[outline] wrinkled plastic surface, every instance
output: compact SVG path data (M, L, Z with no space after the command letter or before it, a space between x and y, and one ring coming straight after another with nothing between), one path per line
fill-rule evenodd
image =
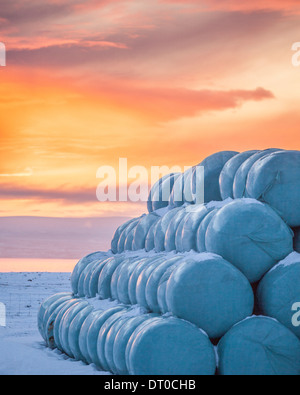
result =
M59 349L61 351L63 351L62 346L60 339L60 325L65 313L72 307L75 305L79 304L81 302L77 299L72 299L63 306L62 307L55 320L54 325L53 333L54 337L54 343L55 347Z
M180 259L176 261L170 266L167 269L160 278L157 290L157 299L160 313L164 314L170 311L167 303L166 294L166 293L168 282L172 274L178 266L180 266L184 261L184 264L188 265L189 263L193 263L194 261L190 259L184 258L185 259Z
M160 318L151 320L141 329L137 329L135 333L135 339L131 347L127 347L126 351L129 371L133 375L214 375L216 367L216 363L214 349L207 336L192 324L173 318L166 319Z
M254 155L254 154L258 152L253 150L251 151L244 152L235 156L226 163L221 172L219 181L220 183L220 190L222 199L224 200L228 198L233 198L233 186L236 173L240 166L250 157Z
M155 249L155 233L158 226L161 220L158 220L157 222L152 225L147 235L145 243L145 248L146 252L149 252Z
M131 223L136 221L136 218L133 218L121 225L116 231L113 237L111 244L111 249L114 254L116 254L118 251L118 245L119 239L122 233Z
M176 240L179 240L176 244L176 248L177 252L188 252L192 250L197 251L197 231L201 223L207 215L209 211L205 205L198 205L194 206L191 206L191 208L186 210L187 214L183 221L184 221L182 231L178 230Z
M94 309L91 305L89 305L82 310L76 316L71 323L69 330L68 341L69 339L69 346L72 354L76 360L82 360L85 358L84 357L80 350L79 341L79 337L82 326L87 317Z
M88 364L92 364L93 362L88 352L87 342L88 332L90 328L95 320L102 312L101 310L97 310L92 312L87 316L87 317L81 327L79 337L79 348L82 356L82 360L86 363Z
M205 253L199 255L198 261L187 263L183 262L173 271L167 284L166 293L166 299L168 310L180 318L193 323L204 330L208 334L210 338L219 338L225 334L233 325L252 314L254 305L254 297L252 289L248 281L242 273L233 266L220 257Z
M175 208L167 213L159 220L155 229L154 238L155 251L157 252L161 252L165 250L165 239L167 230L171 221L175 216L181 209L182 208Z
M244 162L237 171L235 175L233 186L233 197L236 199L245 197L247 180L248 174L251 168L254 164L257 161L263 157L274 152L281 151L278 149L268 149L266 150L260 151L253 155Z
M82 301L79 302L79 303L72 306L64 315L60 323L59 333L60 341L63 350L66 354L72 358L74 358L74 355L71 350L69 340L69 332L70 326L73 320L81 311L89 305L88 302Z
M184 259L184 257L174 257L165 260L162 264L156 267L154 271L152 271L149 277L146 285L145 294L146 300L150 310L156 313L160 313L160 309L158 301L158 290L160 282L162 277L170 267Z
M134 237L135 230L141 218L138 218L130 223L123 231L120 236L118 243L117 250L118 253L122 253L123 252L130 247L129 241L127 239L131 232L132 232L132 240ZM131 246L130 251L132 248L132 243Z
M116 336L113 347L113 358L114 364L119 375L128 375L129 373L126 363L126 350L129 340L136 329L138 327L144 322L150 319L152 315L143 315L128 319L125 324L121 327Z
M161 258L158 254L157 256L152 257L143 259L134 269L129 279L128 286L128 293L131 305L132 304L133 305L137 304L137 297L136 292L138 280L140 275L143 271L146 268L154 263Z
M146 309L150 309L149 308L146 297L146 288L148 280L153 271L165 262L165 257L161 257L163 258L157 259L151 264L144 268L143 270L140 274L137 281L136 291L136 295L137 303L141 306L145 307Z
M211 221L218 211L218 209L214 209L206 215L204 219L202 221L197 231L196 238L197 251L201 253L206 252L206 242L205 244L206 237L206 233Z
M123 309L109 317L102 326L100 330L97 342L97 353L100 364L103 370L108 371L110 369L107 361L105 355L105 346L108 334L112 327L118 320L124 316L124 313L128 311L127 309Z
M103 252L96 252L91 254L90 254L80 260L75 267L72 273L71 278L71 285L74 295L77 295L78 291L78 282L81 274L87 265L93 261L100 260L100 259L105 257L107 254Z
M62 298L67 296L71 296L71 294L69 293L58 293L48 298L41 304L38 314L38 328L41 335L44 339L44 317L47 310L50 306L58 300Z
M99 277L98 284L98 293L101 299L109 299L112 297L111 292L111 281L114 273L118 266L123 263L124 258L118 257L114 257L109 260L105 265L102 270Z
M185 217L186 213L185 208L180 208L180 209L171 220L167 229L165 237L165 250L168 252L176 250L176 233L178 229L178 227L183 218Z
M99 314L93 322L88 332L87 339L87 347L90 358L94 364L98 367L102 369L104 369L104 367L102 366L98 356L97 347L99 335L99 333L102 327L109 318L115 314L123 310L123 308L121 307L117 307L102 312Z
M193 200L192 185L192 179L193 173L195 168L193 167L189 169L184 173L184 179L185 179L183 192L183 196L184 202L189 203L191 203L190 204L194 202Z
M207 203L211 201L218 201L222 200L220 189L219 180L221 172L226 163L233 157L238 154L238 152L228 151L222 151L224 152L219 152L210 156L200 163L198 166L204 166L204 179L198 179L199 175L201 175L201 172L197 172L195 167L192 179L192 191L194 195L196 195L197 187L197 183L204 185L204 202Z
M275 318L300 338L300 323L294 322L293 318L300 307L300 254L295 253L268 272L260 283L257 294L260 310L265 315Z
M283 151L271 154L261 159L254 164L249 172L246 187L249 197L268 203L272 208L276 210L279 214L290 226L295 227L300 226L300 151Z
M150 214L142 218L139 222L134 233L133 242L133 251L135 251L145 249L146 239L149 231L153 224L157 222L161 217L154 213L150 213Z
M263 317L254 317L246 320L232 328L221 341L218 347L218 351L220 360L219 369L221 375L300 375L300 341L296 336L281 324L269 318Z
M262 278L264 274L293 251L293 233L276 212L267 205L250 199L239 199L230 203L218 211L212 220L206 232L206 245L207 251L215 253L221 256L242 271L251 283L258 281Z
M184 193L185 177L184 173L183 173L179 175L174 184L172 192L170 196L169 202L169 206L171 209L182 206L184 203Z
M170 197L172 193L174 184L178 178L182 174L178 173L172 173L163 177L158 181L154 185L151 190L148 199L147 207L150 214L152 212L168 206Z

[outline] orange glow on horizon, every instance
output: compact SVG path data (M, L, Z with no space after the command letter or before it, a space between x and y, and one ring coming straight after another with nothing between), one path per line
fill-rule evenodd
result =
M128 158L128 166L190 166L198 163L207 156L221 150L245 150L275 147L289 149L300 149L299 120L300 68L292 65L292 44L300 40L299 33L300 11L298 1L288 0L240 2L236 0L206 0L199 5L199 1L163 0L147 1L47 0L42 4L35 0L26 8L21 0L1 6L0 37L7 47L7 67L0 67L0 217L21 216L58 217L117 217L136 216L146 211L146 204L116 203L99 203L96 199L96 170L105 164L118 169L119 158Z

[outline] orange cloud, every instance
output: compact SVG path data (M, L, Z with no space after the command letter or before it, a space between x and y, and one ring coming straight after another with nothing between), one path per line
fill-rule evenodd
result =
M280 11L284 11L294 13L300 13L300 5L298 0L254 0L250 1L230 0L202 0L201 3L197 0L161 0L162 2L176 4L182 4L186 6L191 5L197 5L198 10L211 11L224 11L228 12L235 11L258 11L265 10Z

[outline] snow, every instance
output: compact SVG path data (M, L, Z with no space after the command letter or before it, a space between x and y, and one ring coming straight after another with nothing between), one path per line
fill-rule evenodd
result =
M270 271L271 272L278 268L279 267L287 267L293 265L297 263L300 263L300 254L296 252L292 252L291 254L287 256L284 260L280 261L277 265L273 267Z
M0 375L107 375L108 373L98 371L95 365L86 366L83 362L78 362L73 360L56 350L51 350L47 348L37 329L37 315L41 302L53 294L70 290L70 274L66 273L0 273L0 303L4 303L6 307L6 327L0 327ZM105 307L109 301L105 301L98 304Z
M232 198L227 198L226 200L222 201L212 201L206 204L205 206L209 209L220 209L227 205L228 204L234 201L233 200Z

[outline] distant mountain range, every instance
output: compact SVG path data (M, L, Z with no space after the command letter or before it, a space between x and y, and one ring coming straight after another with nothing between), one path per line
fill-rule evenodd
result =
M28 258L51 259L78 259L92 252L102 250L109 250L112 237L117 227L129 218L122 217L94 218L58 218L36 217L0 217L0 258Z

